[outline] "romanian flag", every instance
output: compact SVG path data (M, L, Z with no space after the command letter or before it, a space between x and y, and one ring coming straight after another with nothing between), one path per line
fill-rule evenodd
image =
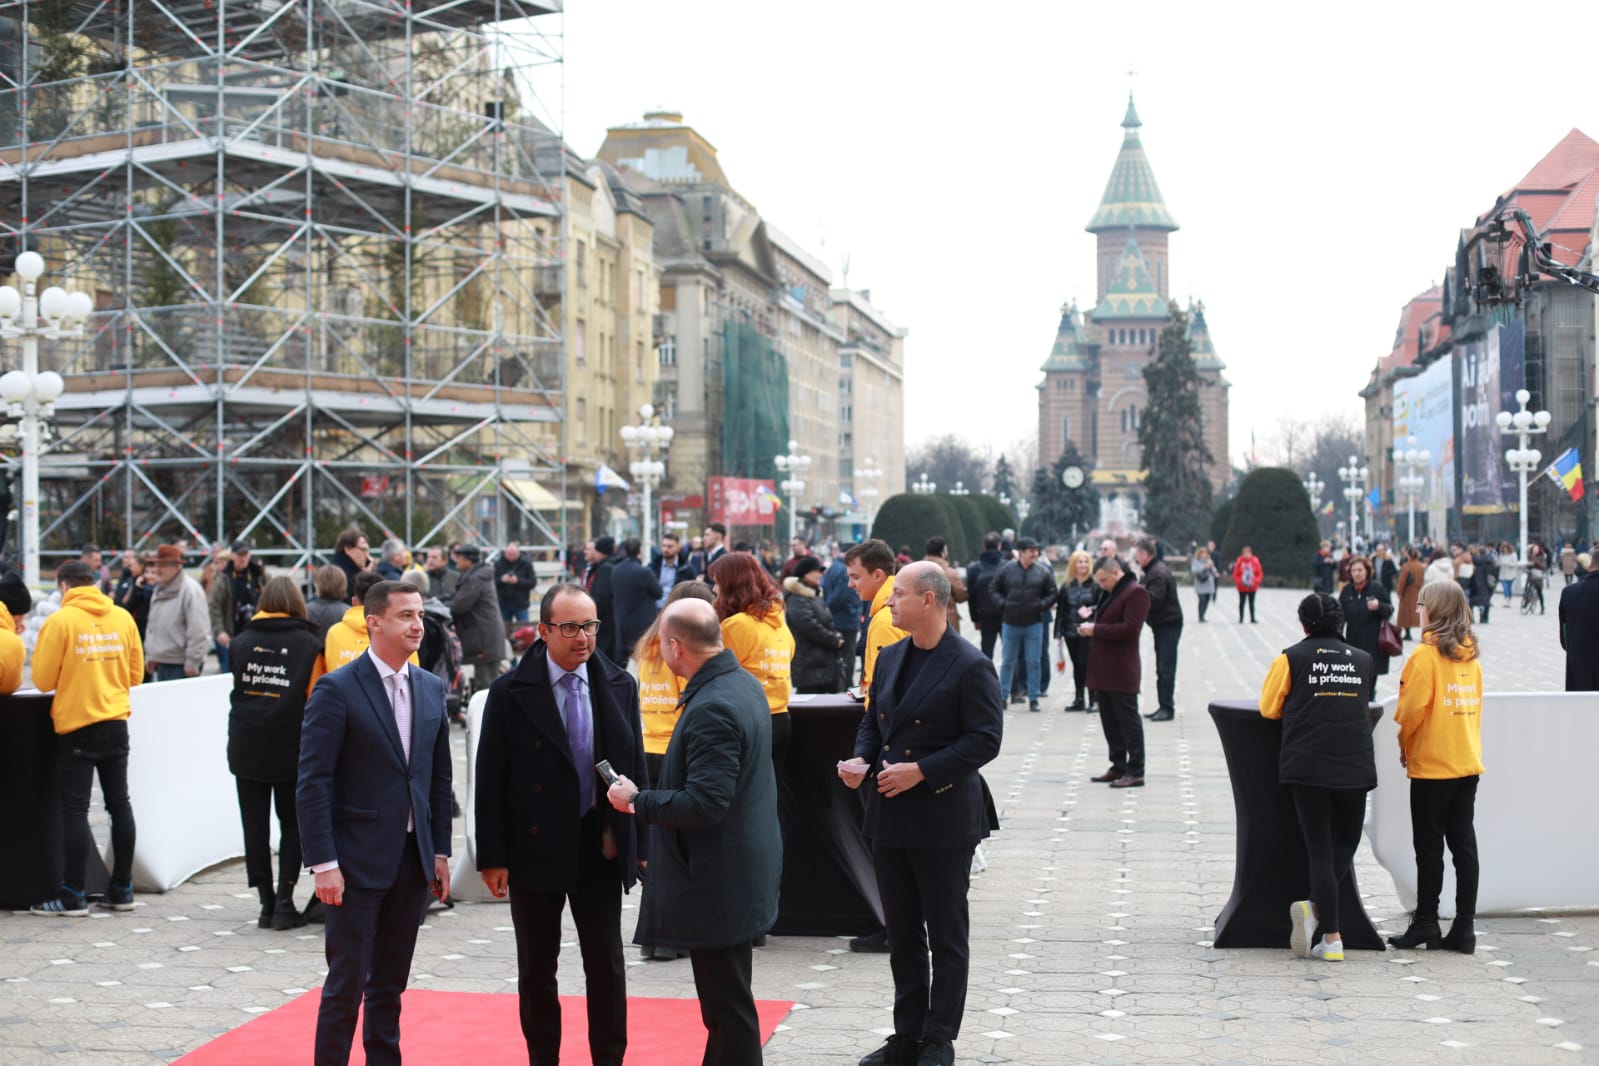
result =
M1572 447L1556 459L1543 474L1562 486L1573 501L1583 499L1584 489L1579 453L1576 447Z
M756 487L755 494L770 501L775 508L780 510L783 505L780 496L770 487L764 484L761 484Z
M1333 501L1329 501L1322 507L1321 514L1324 516L1329 516L1333 514L1335 509L1335 504Z

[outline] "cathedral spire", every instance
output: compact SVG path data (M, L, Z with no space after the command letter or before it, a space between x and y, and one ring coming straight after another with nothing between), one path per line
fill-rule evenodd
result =
M1098 208L1086 228L1088 232L1097 233L1126 226L1170 232L1180 228L1164 203L1139 135L1142 124L1130 92L1127 110L1122 125L1125 131L1124 140Z

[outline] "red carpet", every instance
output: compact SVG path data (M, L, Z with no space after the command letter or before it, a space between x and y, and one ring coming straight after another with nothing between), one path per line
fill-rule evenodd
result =
M518 1016L517 994L469 993L412 990L405 992L401 1020L403 1054L407 1062L447 1066L464 1063L495 1063L525 1061L526 1053ZM182 1066L288 1066L311 1061L320 990L314 990L223 1035L176 1061ZM702 1059L705 1035L696 999L629 998L628 1066L697 1066ZM563 996L562 1064L585 1066L589 1063L584 999ZM791 1002L757 1001L764 1042L793 1006ZM364 1064L358 1024L350 1063Z

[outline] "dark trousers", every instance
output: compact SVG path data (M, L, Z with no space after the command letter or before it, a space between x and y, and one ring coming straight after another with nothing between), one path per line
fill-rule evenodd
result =
M520 1018L531 1066L549 1066L558 1062L562 1031L557 974L563 907L569 902L576 927L585 980L590 1053L594 1066L620 1066L626 1047L627 1019L625 965L620 931L622 885L618 859L606 859L601 852L605 813L597 807L584 816L579 829L577 885L571 893L536 891L510 886L510 902L517 949Z
M362 1039L367 1063L377 1066L399 1066L401 996L406 986L427 889L414 832L408 834L392 883L382 888L345 886L342 904L326 908L325 953L328 969L319 1006L315 1042L315 1066L344 1066L348 1063L358 1011L363 1011Z
M1443 877L1443 848L1447 840L1456 875L1456 918L1474 918L1480 873L1474 825L1474 807L1479 777L1438 780L1410 779L1410 804L1413 827L1413 845L1417 861L1417 917L1437 917Z
M1182 630L1181 622L1171 625L1151 626L1156 660L1158 711L1170 711L1175 713L1174 694L1178 655L1178 648Z
M1085 637L1066 637L1065 643L1071 661L1076 701L1083 701L1085 697L1087 669L1091 638Z
M1256 594L1254 590L1246 591L1239 590L1239 622L1243 623L1246 604L1248 608L1251 622L1255 622L1255 598Z
M854 669L857 656L855 650L858 633L854 631L842 631L841 635L844 641L837 653L839 680L839 688L833 691L843 692L852 687L854 680Z
M150 664L156 681L161 682L183 679L187 676L184 663L173 664L161 663Z
M110 816L113 859L110 884L115 887L129 887L136 840L136 828L127 785L127 766L129 750L127 719L101 721L57 737L57 773L60 795L63 850L62 886L78 896L83 896L88 858L95 845L88 819L92 783L97 772L106 808Z
M1349 870L1361 838L1365 808L1365 791L1361 789L1330 789L1294 784L1292 791L1297 817L1307 847L1310 894L1324 930L1338 931L1340 908L1339 882Z
M296 781L265 782L236 778L236 787L244 837L247 883L250 887L273 886L270 839L270 808L275 804L281 831L279 849L279 875L276 883L279 888L291 888L296 884L301 866L302 852L297 818Z
M973 847L956 847L944 849L873 849L875 873L883 903L895 989L893 1013L895 1033L915 1039L956 1039L959 1034L967 991L969 963L969 930L968 891Z
M979 626L981 648L985 657L992 661L995 648L1000 638L1002 626L1000 622L981 622Z
M1204 593L1202 592L1197 594L1198 604L1198 618L1200 622L1204 622L1206 618L1206 613L1211 602L1215 597L1215 593Z
M702 1066L756 1066L763 1062L759 1019L752 991L752 946L746 943L726 948L690 950L690 958L702 1020L708 1033Z
M1145 764L1143 726L1137 707L1137 694L1100 691L1098 695L1100 708L1100 720L1108 745L1111 768L1122 774L1138 777L1144 776Z

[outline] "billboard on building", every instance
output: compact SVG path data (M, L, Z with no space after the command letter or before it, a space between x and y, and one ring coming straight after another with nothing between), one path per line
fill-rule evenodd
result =
M708 521L719 522L730 526L775 526L776 506L773 501L775 490L771 480L727 477L708 478L706 498Z
M1424 474L1426 481L1419 504L1433 516L1431 528L1440 529L1443 514L1455 504L1455 445L1453 429L1453 360L1440 358L1417 376L1396 381L1394 385L1393 413L1395 446L1407 444L1407 437L1415 436L1417 448L1428 450L1431 462Z
M1494 419L1501 410L1516 410L1514 395L1523 380L1523 327L1520 320L1497 327L1485 337L1466 346L1461 353L1460 377L1462 484L1462 512L1466 514L1499 514L1516 510L1519 484L1511 475L1502 455L1508 440L1500 432Z

